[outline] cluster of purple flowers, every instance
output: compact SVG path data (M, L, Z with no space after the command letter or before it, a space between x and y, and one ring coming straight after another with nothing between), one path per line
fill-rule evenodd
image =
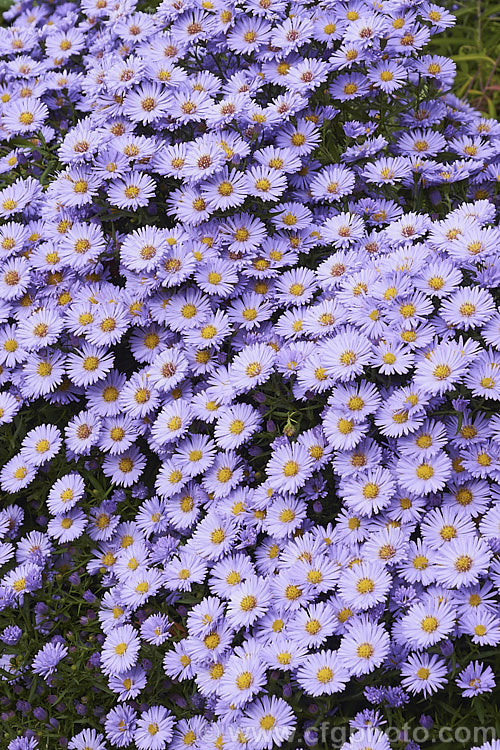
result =
M431 35L453 25L452 14L428 0L320 0L163 0L153 14L141 11L133 0L93 0L56 4L20 0L6 15L12 25L0 29L0 168L6 184L0 191L0 423L9 426L44 400L55 418L15 434L15 445L0 470L0 488L14 499L0 513L0 608L14 612L42 589L56 550L90 538L93 552L86 570L104 590L97 615L104 635L98 663L117 702L98 730L91 726L72 736L70 750L134 746L141 749L263 750L291 739L299 720L287 699L296 688L312 698L340 693L376 670L397 673L401 687L367 688L371 704L404 705L411 695L430 696L452 680L465 698L493 690L496 675L482 660L452 666L445 644L460 637L486 648L500 644L500 416L493 414L500 395L499 229L496 225L495 191L500 175L500 126L447 93L455 75L452 61L423 51ZM140 659L143 644L155 647L166 676L177 683L192 680L205 708L177 721L170 706L138 704L149 676ZM24 533L22 498L62 455L71 468L46 486L46 524ZM36 654L29 669L50 685L69 649L59 635ZM359 728L344 750L391 748L381 726ZM197 591L184 619L184 635L174 637L166 607ZM20 636L15 627L2 632L1 669L21 680L9 657ZM89 469L120 490L93 502L87 478ZM36 747L31 737L12 741L10 750ZM269 686L277 674L283 682L279 694Z

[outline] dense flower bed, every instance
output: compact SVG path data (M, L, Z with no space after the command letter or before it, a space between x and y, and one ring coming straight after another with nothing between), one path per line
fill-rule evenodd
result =
M202 750L332 747L332 730L348 726L344 750L418 749L416 727L437 738L442 727L495 728L495 648L500 642L500 416L494 412L500 397L499 228L495 225L500 127L451 95L455 64L424 52L430 36L454 24L450 12L426 0L320 0L164 0L154 12L130 0L83 0L79 3L18 2L5 14L9 25L1 29L0 352L0 488L0 674L1 746L16 750L65 746L77 750L195 748ZM482 743L471 733L467 744L498 750L500 741Z

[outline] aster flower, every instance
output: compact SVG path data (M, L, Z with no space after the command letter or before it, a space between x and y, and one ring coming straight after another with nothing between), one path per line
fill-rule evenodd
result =
M102 179L90 171L90 167L81 167L71 167L59 175L57 182L57 186L59 190L61 203L67 208L80 207L92 202L97 192Z
M18 362L23 362L27 357L27 350L22 346L18 328L13 325L8 325L0 329L0 363L9 367L13 366Z
M123 701L135 698L144 688L146 684L146 672L140 667L134 667L117 675L111 675L108 681L108 685L111 690L118 695L118 700Z
M457 239L455 244L449 247L448 252L452 257L460 261L470 262L485 258L489 258L494 251L495 243L498 239L498 231L496 227L480 227L476 224L469 227L465 233Z
M133 173L133 175L124 178L115 182L111 182L108 188L108 198L111 204L123 209L136 209L141 206L146 206L155 193L155 183L151 178L143 174Z
M33 661L32 666L33 671L45 678L53 674L56 670L58 664L68 653L68 648L57 641L56 643L47 643L36 655Z
M116 485L127 487L135 483L142 473L146 464L146 460L143 454L134 445L119 455L108 455L103 462L103 471L106 476L110 477Z
M397 465L399 481L402 487L412 492L427 494L444 488L445 484L451 475L451 462L446 453L440 451L434 455L424 459L418 457L404 457L399 460Z
M414 355L403 345L392 342L382 341L375 349L372 358L372 366L376 367L383 375L403 374L408 373L414 362Z
M461 630L471 637L472 642L481 646L485 645L496 646L500 641L500 622L496 616L492 613L478 605L478 611L472 611L464 615L460 621ZM476 595L471 594L470 599Z
M233 449L246 442L249 438L258 428L261 422L261 419L257 411L247 404L239 404L225 410L216 423L214 434L217 444L223 449Z
M256 655L252 655L245 658L234 656L227 663L225 672L220 681L219 693L222 698L238 707L242 706L250 700L255 694L259 692L265 681L265 667Z
M316 605L310 605L306 608L300 609L292 620L287 630L292 641L306 648L317 647L324 643L334 632L336 628L335 617L331 608L324 604L318 604ZM286 660L281 660L286 666Z
M373 750L389 750L390 747L389 740L384 732L378 728L369 726L361 729L353 734L347 747L351 750L363 750L364 747L367 747L366 743L370 743L369 746Z
M322 228L322 233L325 239L330 242L336 247L347 247L352 243L361 239L364 234L364 221L358 216L347 213L339 213L339 214L327 220Z
M217 560L230 550L236 536L236 528L233 519L224 518L215 513L207 515L200 523L192 537L192 547L203 557L213 560Z
M1 586L3 591L11 592L12 597L10 604L15 600L22 605L24 599L24 595L32 592L41 587L42 582L41 575L41 569L36 565L32 563L25 563L16 567L6 574L1 580Z
M304 304L308 302L314 294L317 282L313 273L307 269L303 268L286 272L281 276L277 282L276 287L277 299L287 305L295 305Z
M360 443L364 437L368 429L368 425L366 421L360 422L356 421L351 417L347 416L344 410L328 409L323 418L323 429L327 437L332 448L343 451L352 449Z
M283 148L289 148L295 154L302 156L310 153L319 142L319 136L317 127L312 123L304 119L299 119L296 126L289 124L285 125L277 136L276 141L276 146Z
M119 404L126 413L135 418L143 417L150 413L158 405L159 399L159 394L149 381L149 374L147 370L136 372L124 386L120 393L119 400Z
M33 466L38 466L44 462L54 457L58 451L62 442L59 430L53 425L43 425L30 431L23 440L21 447L21 458Z
M474 526L469 517L458 510L449 506L444 508L437 508L431 511L422 523L421 528L421 532L424 540L432 549L438 549L442 547L443 543L447 543L457 539L474 537Z
M140 641L134 628L130 624L117 627L108 634L104 642L101 657L101 667L104 673L108 675L117 675L134 666L137 660L140 646Z
M49 112L47 107L44 103L33 97L28 97L15 101L9 102L8 106L3 110L2 117L2 121L5 128L14 135L19 134L30 133L38 131L48 116Z
M71 750L85 750L85 748L91 748L91 750L106 750L106 746L104 742L104 735L93 729L85 729L73 736L69 742L68 747Z
M253 737L256 750L271 748L275 743L280 744L284 742L293 734L296 723L295 715L289 705L281 698L273 696L271 698L265 697L252 702L245 710L241 722L243 732L248 732L249 736Z
M409 133L403 133L398 141L398 146L403 154L408 154L415 153L424 156L436 156L444 146L446 141L440 133L427 129L417 129Z
M128 606L132 611L143 605L150 597L155 595L160 589L162 585L162 576L158 570L152 570L144 569L144 571L135 571L125 580L122 591L122 599L124 604Z
M148 573L148 566L151 561L151 556L142 539L134 541L126 547L118 549L115 556L115 561L113 564L113 571L119 579L125 583L129 582L129 577L139 573ZM145 587L145 594L149 589Z
M369 91L369 84L365 77L359 73L351 73L338 76L334 82L329 88L330 93L333 98L343 102L366 96ZM340 59L350 61L363 57L356 45L352 45L352 47L348 47L345 56ZM343 67L342 61L341 66Z
M196 183L209 177L215 173L219 173L223 168L225 161L225 155L217 139L210 136L203 136L199 139L195 140L187 151L185 162L183 166L183 177L190 182Z
M7 300L19 298L24 294L29 284L31 273L27 260L23 258L12 258L3 264L0 277L0 291L2 298Z
M169 711L162 706L153 706L139 716L134 734L134 742L140 750L162 750L167 747L167 743L172 739L173 733L174 720Z
M265 589L265 585L257 576L252 576L237 586L231 596L228 603L227 616L230 623L233 627L238 628L252 624L266 613L270 603L270 593Z
M472 327L480 326L489 321L495 311L493 300L490 294L487 290L475 287L464 289L459 289L455 292L442 303L440 311L441 315L448 324L467 330Z
M494 674L491 668L482 664L483 663L477 661L469 663L468 667L461 672L456 680L456 684L461 688L463 697L467 697L471 698L477 695L484 693L491 692L496 685Z
M349 625L346 633L342 639L338 654L342 664L349 673L357 676L371 672L383 662L389 650L389 636L382 626L369 621L365 616Z
M245 188L248 194L252 196L257 197L264 201L276 201L281 196L285 189L287 184L285 176L275 170L262 166L254 167L245 174Z
M460 588L477 582L480 576L484 576L488 569L491 559L491 552L486 543L475 537L464 537L461 539L451 540L449 544L443 545L436 557L436 578L438 582L448 586Z
M234 26L228 35L228 42L229 48L238 53L251 53L258 49L270 40L270 26L268 22L263 19L256 17L257 18L242 17Z
M187 720L183 719L176 723L171 746L176 749L184 745L188 745L190 740L196 742L205 735L209 725L207 721L202 716L195 716Z
M219 170L215 176L211 177L203 183L201 192L203 197L211 209L226 211L225 210L239 206L243 203L248 193L245 182L244 175L234 169L230 170L225 166L223 169Z
M6 424L12 422L14 417L21 408L21 404L20 400L15 398L15 396L7 392L2 392L0 395L0 424Z
M435 581L435 570L434 566L435 560L435 555L431 549L420 539L415 542L410 542L407 561L398 566L401 576L410 583L418 582L419 581L426 585Z
M237 392L245 392L256 385L260 385L268 379L272 373L275 356L273 349L265 344L253 344L246 347L239 353L235 357L230 367L229 373L230 381Z
M408 73L404 66L400 65L395 61L389 60L386 62L378 62L374 67L369 69L368 74L369 80L386 94L391 94L396 90L402 87L407 79Z
M85 386L104 378L111 371L113 364L113 357L105 349L89 344L83 344L82 349L74 353L67 355L66 364L68 375L75 384Z
M410 655L401 670L403 687L413 694L423 693L425 697L439 690L447 681L447 676L448 670L444 661L434 654L430 655L424 653L422 654Z
M48 349L30 356L29 360L25 363L23 369L24 379L23 390L30 396L39 396L48 394L60 385L64 379L64 366L66 359L65 355L59 352Z
M410 168L406 157L383 157L367 165L363 171L363 175L367 181L379 184L394 184L401 180L409 174Z
M183 86L179 92L173 92L172 97L169 114L180 123L198 122L206 117L210 112L212 101L211 97L206 93L202 91L192 91Z
M276 450L266 468L267 474L274 489L281 491L289 491L293 492L303 485L311 474L313 469L313 462L311 457L303 446L296 444L291 444L282 446Z
M105 727L106 735L110 741L112 743L119 747L125 747L132 741L134 732L136 727L136 722L137 714L135 710L127 705L119 705L109 712L106 718Z
M78 415L68 422L65 431L65 440L67 447L77 455L85 453L94 445L98 442L101 426L101 421L95 413L82 411Z
M368 339L359 334L355 335L354 328L346 326L345 331L340 333L328 340L322 348L322 355L327 371L334 378L343 381L349 380L362 372L364 366L369 362L371 351L371 345Z
M5 15L0 113L5 143L0 166L6 182L0 192L0 418L12 440L0 477L7 504L0 514L0 609L18 608L29 594L40 633L53 626L38 593L62 547L71 555L85 531L95 543L84 570L98 582L82 594L82 628L95 614L105 637L88 661L106 677L110 694L105 737L90 728L67 740L80 750L105 746L236 748L291 743L295 719L285 700L265 696L275 672L298 683L304 697L333 694L379 667L400 671L404 686L368 688L366 698L396 708L445 685L447 665L427 648L449 655L453 636L494 647L499 638L495 596L500 580L498 497L500 426L493 412L500 390L500 328L493 292L500 280L495 261L499 238L494 199L499 170L494 157L500 126L444 90L451 86L455 67L444 57L420 52L433 33L450 25L450 14L433 4L369 8L358 0L326 8L289 7L281 0L249 0L240 7L217 0L195 8L190 0L164 0L152 14L126 4L82 0L80 18L70 6L13 6ZM151 688L150 659L139 660L141 640L153 650L164 643L163 670L170 681L194 681L190 707L175 697L185 717L176 723L165 707L140 703ZM378 714L365 712L353 718L348 750L388 749ZM9 494L37 494L37 531ZM333 488L338 502L331 524L318 525ZM13 680L21 674L10 653L0 665ZM4 634L9 652L19 648L19 633ZM170 627L167 610L176 606L183 622ZM78 573L71 571L67 583L78 596ZM79 726L93 725L78 702ZM32 418L43 400L51 417ZM47 148L64 166L44 164ZM333 635L340 639L339 652L325 649ZM22 692L15 712L28 715ZM45 709L36 705L35 720L46 722ZM323 97L350 110L347 118ZM19 736L15 744L37 744Z
M266 509L266 515L262 525L266 531L278 539L291 535L295 531L302 525L306 515L306 507L304 503L297 499L290 499L286 500L279 496L272 501L268 509ZM272 479L270 483L272 487Z
M133 88L126 96L123 111L132 121L143 123L151 123L157 120L167 113L170 102L170 95L158 84L153 82L151 83L142 83L138 86Z
M448 602L434 602L430 601L413 605L401 621L401 628L404 633L408 643L415 648L424 648L438 642L451 632L454 626L456 613L453 607Z
M227 244L229 252L246 252L251 251L260 246L266 235L266 228L264 224L261 220L246 213L237 214L224 220L220 227L221 236Z
M384 601L392 582L391 576L387 572L380 564L381 563L361 563L344 572L341 577L339 584L339 593L344 600L356 609L363 610L369 609L379 602Z
M338 200L344 196L351 194L355 181L355 177L351 170L341 165L334 165L323 168L312 180L310 184L311 193L314 199L319 202L324 200L331 201Z
M47 501L47 505L50 511L53 515L57 515L71 508L83 497L85 485L81 476L77 473L71 473L63 477L58 478L51 487Z
M78 538L83 534L88 523L86 515L82 511L77 508L73 508L56 515L47 523L47 532L51 538L55 539L62 544Z
M350 509L362 515L371 515L379 510L388 506L393 496L395 488L393 477L387 469L377 468L377 469L365 472L355 479L347 482L342 490L342 495L345 499Z

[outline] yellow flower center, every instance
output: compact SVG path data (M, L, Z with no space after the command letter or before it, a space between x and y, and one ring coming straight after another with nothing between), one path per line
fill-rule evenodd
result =
M110 403L116 401L119 395L117 388L113 386L107 386L103 391L102 395L104 402Z
M437 365L434 369L433 373L434 377L438 380L443 380L447 378L452 372L451 368L447 365Z
M134 465L132 460L129 458L122 458L119 462L118 467L122 473L126 474L132 471Z
M350 366L354 364L357 360L357 356L354 351L350 350L344 352L340 357L340 361L342 365L346 366Z
M148 402L150 398L151 395L149 390L145 388L141 388L136 391L136 392L134 397L136 402L139 404L143 404Z
M254 609L257 605L257 600L255 596L247 595L241 600L240 604L240 608L244 611L250 611Z
M90 372L94 371L98 368L99 364L99 360L97 357L93 356L87 356L83 361L83 367L86 371Z
M321 623L316 619L310 619L306 624L305 629L309 634L314 635L318 633L321 629Z
M317 671L316 676L317 680L322 684L326 684L332 680L334 676L332 669L328 667L322 667Z
M358 581L356 588L359 594L364 594L371 593L375 590L375 585L373 580L368 578L363 578Z
M213 544L221 544L226 539L226 535L223 529L222 528L218 528L211 533L211 537L210 537Z
M439 622L434 616L426 616L421 622L421 627L424 632L428 633L432 633L438 628Z
M346 418L340 418L337 424L337 427L340 433L346 435L352 432L354 428L354 424L352 420L344 419Z
M241 690L246 690L252 685L253 681L253 677L251 673L247 671L240 673L236 681L237 687Z
M220 643L220 637L217 633L213 632L206 636L204 640L204 644L208 650L212 650L216 649Z
M299 465L296 461L290 460L285 465L283 468L283 472L284 476L289 477L295 476L299 473L299 469L300 469Z
M50 447L50 444L48 440L44 439L41 439L36 445L36 451L39 453L44 453L48 451Z
M424 463L418 466L416 470L416 474L419 479L427 480L431 479L434 475L434 470L432 466L428 464Z
M363 496L368 499L374 499L379 495L380 489L378 485L372 482L365 484L363 491Z
M293 601L299 598L302 594L302 590L297 585L289 584L285 590L285 597L290 600Z
M457 532L455 527L451 525L446 525L441 528L440 533L440 537L445 541L449 541L457 537Z
M462 573L467 572L471 569L473 564L473 560L470 556L466 555L461 555L463 556L458 557L455 563L455 567L457 571Z
M216 475L219 482L223 483L223 484L227 482L232 478L233 474L232 470L228 467L224 467L218 470Z
M140 188L138 186L134 185L130 185L126 187L124 191L125 197L129 199L133 199L138 197L140 192Z

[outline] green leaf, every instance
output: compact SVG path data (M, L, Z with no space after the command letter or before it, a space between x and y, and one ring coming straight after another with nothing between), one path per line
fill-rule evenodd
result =
M467 54L455 55L451 57L455 62L470 61L476 61L481 60L486 61L490 63L494 66L495 62L492 58L484 54L475 53L471 54Z

